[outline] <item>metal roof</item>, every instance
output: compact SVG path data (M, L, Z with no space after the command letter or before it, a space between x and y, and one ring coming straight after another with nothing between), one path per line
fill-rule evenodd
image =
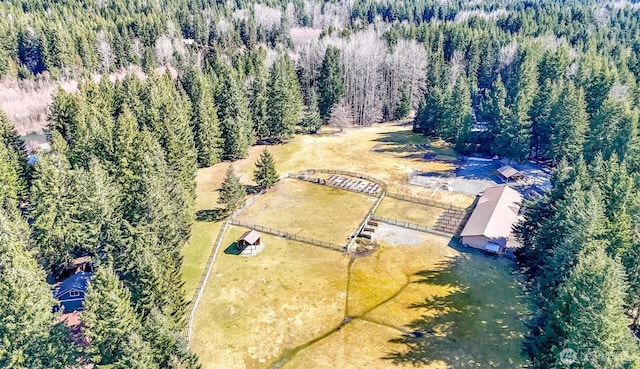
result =
M240 241L244 241L250 244L254 244L259 240L261 236L258 232L254 230L251 230L246 232L237 240Z
M508 179L512 177L524 177L524 174L520 172L516 169L508 165L505 165L501 167L496 170L504 177Z
M516 220L522 201L522 197L519 192L503 184L502 186L490 187L485 190L463 230L460 236L482 236L486 237L495 243L505 247L510 234L512 225Z

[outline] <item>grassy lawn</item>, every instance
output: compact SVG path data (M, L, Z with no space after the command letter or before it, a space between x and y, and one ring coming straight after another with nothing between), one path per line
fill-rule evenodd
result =
M199 356L204 368L265 368L288 348L295 346L325 332L338 324L342 320L345 303L346 273L348 258L341 253L274 237L263 235L262 239L266 246L258 256L252 258L220 253L196 314L194 334L191 347ZM245 229L231 226L225 235L224 246L231 245Z
M263 234L266 249L256 257L246 258L224 252L245 229L230 226L196 313L191 347L199 356L204 369L223 368L269 368L277 361L285 368L396 368L400 367L451 368L516 368L521 365L520 347L525 329L521 316L528 312L527 300L522 293L508 261L449 247L447 239L429 235L394 236L403 242L382 244L371 256L351 260L344 254ZM435 154L437 160L456 156L447 144L427 142L422 136L411 134L410 127L387 124L333 134L296 137L286 144L269 147L281 174L311 168L340 169L368 174L387 182L391 191L465 207L472 203L474 196L432 190L405 184L410 171L450 171L454 165L446 160L424 161L417 149ZM238 219L342 245L373 204L374 198L342 190L290 179L281 182L244 211ZM200 169L197 178L197 208L200 221L193 225L191 241L183 248L184 259L183 278L189 300L202 274L214 240L220 227L217 193L229 163L221 163L209 168ZM377 214L424 225L431 225L442 210L385 198ZM252 185L253 164L263 147L252 147L248 158L232 163L245 184ZM402 334L411 331L425 332L421 337L410 338ZM353 318L342 326L345 315Z
M375 214L381 216L422 225L431 227L434 226L438 218L444 210L440 208L404 201L388 197L385 197L376 210Z
M198 283L202 276L207 261L212 250L213 243L218 233L221 226L221 222L196 222L192 227L192 233L189 242L183 247L182 251L184 256L182 270L182 278L185 284L184 288L186 301L190 301L194 293Z
M255 202L236 217L237 220L246 221L265 226L341 245L346 244L347 238L359 225L376 200L375 198L361 194L292 179L285 179L268 191Z
M385 368L404 367L445 368L519 368L523 363L520 353L525 328L521 317L528 312L527 299L523 297L511 271L511 262L475 253L462 253L446 246L446 239L430 237L420 246L382 246L374 255L356 260L352 266L349 293L349 314L356 317L336 333L301 351L283 367L288 368ZM424 336L415 338L407 337L405 332L422 331Z

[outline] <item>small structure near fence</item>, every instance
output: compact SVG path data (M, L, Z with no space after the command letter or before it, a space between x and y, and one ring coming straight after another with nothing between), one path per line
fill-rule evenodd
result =
M261 240L261 234L254 230L249 230L244 233L238 238L237 242L238 248L240 251L240 255L245 256L254 256L261 252L264 248L264 245Z
M498 174L506 181L508 182L509 180L518 181L523 180L525 179L525 175L516 169L509 165L505 165L497 169Z

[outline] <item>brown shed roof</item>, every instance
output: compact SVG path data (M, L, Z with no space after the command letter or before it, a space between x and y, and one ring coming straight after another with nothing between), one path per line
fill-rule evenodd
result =
M524 178L524 174L519 171L516 169L508 165L505 165L497 169L498 173L507 179L514 178Z
M254 230L249 230L251 231L247 231L237 240L240 241L244 241L250 244L254 244L255 243L259 240L261 236L258 232Z
M511 232L511 228L517 217L522 201L522 196L515 190L505 185L487 188L484 192L463 230L460 236L483 236L504 247Z

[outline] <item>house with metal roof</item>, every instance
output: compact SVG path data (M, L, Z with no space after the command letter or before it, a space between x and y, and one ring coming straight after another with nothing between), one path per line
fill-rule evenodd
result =
M54 296L60 303L65 313L83 310L83 303L88 286L89 281L91 277L91 273L81 271L64 280L60 286L54 290Z
M505 185L486 188L485 189L467 223L461 233L461 243L466 246L488 251L492 253L501 254L504 252L511 233L512 227L517 219L518 215L523 199L519 192Z

